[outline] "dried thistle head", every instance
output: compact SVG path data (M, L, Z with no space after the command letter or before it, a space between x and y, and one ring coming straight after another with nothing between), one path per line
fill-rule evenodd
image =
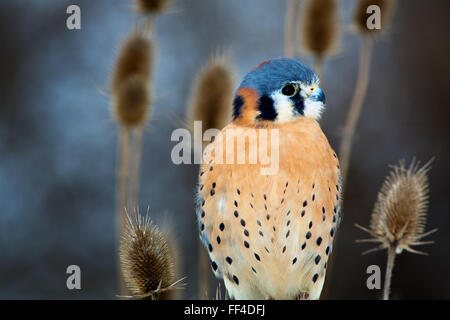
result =
M336 0L306 0L302 7L302 14L301 23L299 24L300 30L299 34L300 36L300 42L302 50L319 58L321 58L334 53L337 51L339 36L339 26L338 9Z
M170 0L135 0L135 6L137 11L143 14L148 15L152 15L164 13L170 6L172 1Z
M221 129L228 123L231 117L232 102L234 91L234 73L228 59L224 56L215 56L209 60L203 68L197 73L195 81L191 91L188 112L189 125L192 127L194 121L202 121L202 128L203 132L208 129L212 128Z
M403 249L415 253L424 253L413 249L411 247L424 244L433 243L432 241L421 241L424 237L436 231L437 229L425 232L426 217L428 204L429 192L429 186L427 174L431 167L431 160L420 168L420 163L413 160L409 167L406 167L404 161L400 161L399 166L392 166L393 170L386 179L378 195L371 218L370 229L365 228L358 225L355 226L367 232L373 237L372 239L358 240L358 242L380 242L379 246L366 252L390 248L395 248L397 253L401 253Z
M150 109L150 104L149 81L138 75L133 75L124 81L113 94L113 108L117 121L122 125L126 127L135 127L143 125L147 120Z
M394 10L395 4L395 0L358 0L353 16L353 25L356 31L366 35L371 35L378 34L384 31L388 28ZM367 13L367 8L372 5L377 5L380 9L380 15L381 29L369 29L367 26L367 19L369 18L370 14Z
M115 67L112 73L111 82L111 89L113 101L113 108L117 121L122 125L126 127L133 127L143 125L147 119L150 112L151 96L150 88L151 74L151 70L153 55L153 48L151 39L147 37L140 31L133 31L124 41L117 59Z
M128 224L121 241L120 250L120 260L122 273L127 286L134 298L145 299L145 298L156 299L167 290L176 289L179 284L179 281L174 282L175 276L173 261L169 246L164 236L154 224L149 220L148 215L144 218L138 213L134 221L128 217Z

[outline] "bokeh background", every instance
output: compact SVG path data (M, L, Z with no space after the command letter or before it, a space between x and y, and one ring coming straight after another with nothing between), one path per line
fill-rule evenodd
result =
M108 93L108 79L120 42L137 21L130 1L118 0L1 0L0 9L0 299L114 299L119 290L116 277L115 172L118 157L117 127L111 115ZM436 244L422 248L430 254L426 257L405 253L397 257L392 286L392 299L450 299L450 217L449 196L450 192L449 63L450 2L445 0L399 0L389 32L377 40L374 47L370 83L356 135L347 188L344 218L335 251L335 270L327 280L327 299L377 299L382 291L369 291L366 287L366 267L377 263L384 271L386 252L360 255L369 246L355 243L355 239L366 237L353 223L368 225L374 201L390 164L415 157L424 162L436 156L430 176L431 196L427 229L438 227L440 231L430 237ZM176 0L172 9L156 21L156 56L154 117L145 129L140 197L140 208L149 208L155 223L172 227L182 252L182 273L188 277L184 298L197 298L197 232L193 204L194 185L198 168L194 165L176 166L170 161L171 133L185 117L187 96L195 73L213 53L230 51L239 79L258 62L283 55L285 0ZM341 0L340 17L343 28L340 54L325 63L323 79L328 107L321 124L333 147L337 149L356 78L360 38L348 31L355 0ZM66 9L69 4L79 4L82 12L82 30L70 31L66 28ZM80 265L82 272L82 290L66 290L66 267L71 264ZM308 64L312 62L310 58L298 56Z

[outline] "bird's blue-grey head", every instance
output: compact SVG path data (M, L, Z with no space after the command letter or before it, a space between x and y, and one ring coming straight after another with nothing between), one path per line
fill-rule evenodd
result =
M310 117L316 120L319 119L324 108L325 102L325 95L319 87L319 78L312 70L297 60L286 58L281 58L263 62L246 75L238 89L233 104L233 119L243 119L247 122L267 121L284 122L295 120L299 117Z

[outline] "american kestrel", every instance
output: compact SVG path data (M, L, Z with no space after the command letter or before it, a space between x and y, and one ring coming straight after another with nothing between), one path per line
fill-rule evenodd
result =
M333 240L340 218L340 200L341 194L339 162L336 155L317 122L324 108L325 97L318 85L320 80L313 71L297 60L282 58L263 62L246 75L236 93L233 104L233 119L206 148L200 170L197 194L197 212L201 239L209 253L212 269L216 277L223 278L227 290L231 298L240 299L318 299L323 286L328 259L331 253ZM252 156L256 147L266 146L268 154L278 156L276 167L272 172L263 171L270 165L258 154ZM228 134L247 138L245 143L234 142L230 147L225 146ZM237 158L246 155L244 164Z

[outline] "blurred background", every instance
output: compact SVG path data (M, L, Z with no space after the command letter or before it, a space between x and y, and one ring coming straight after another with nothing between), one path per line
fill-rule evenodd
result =
M131 1L115 0L82 1L48 0L1 0L0 8L0 299L113 299L119 291L116 274L118 263L116 256L115 189L118 152L117 126L111 114L108 92L108 80L120 43L136 22ZM333 275L327 278L326 299L378 299L382 290L368 290L366 286L366 267L375 263L385 270L386 251L361 256L361 252L371 247L354 241L367 236L353 224L369 225L370 213L389 166L404 158L409 162L415 156L423 162L436 157L429 175L431 188L427 229L440 228L429 239L437 243L422 248L429 256L404 253L397 257L392 286L392 299L450 299L450 215L448 196L450 192L450 153L449 106L450 2L445 0L399 0L388 32L374 43L370 83L355 138L345 198L344 218L334 252L335 264ZM186 116L187 97L195 74L210 56L217 52L230 51L239 79L261 61L283 56L285 1L267 0L176 0L168 13L156 19L156 49L153 118L145 129L143 150L140 201L141 209L149 208L155 223L172 227L182 252L181 273L188 277L184 298L197 298L197 256L198 236L193 204L194 189L198 167L194 165L177 166L171 163L170 152L175 143L170 141L171 133ZM343 34L338 55L325 61L323 76L328 107L320 123L334 149L338 148L357 73L360 38L349 31L355 0L341 0L340 17ZM82 290L66 289L66 267L72 264L80 265L82 273ZM82 29L70 31L66 27L66 7L71 4L80 5ZM299 56L307 65L312 63L311 58Z

